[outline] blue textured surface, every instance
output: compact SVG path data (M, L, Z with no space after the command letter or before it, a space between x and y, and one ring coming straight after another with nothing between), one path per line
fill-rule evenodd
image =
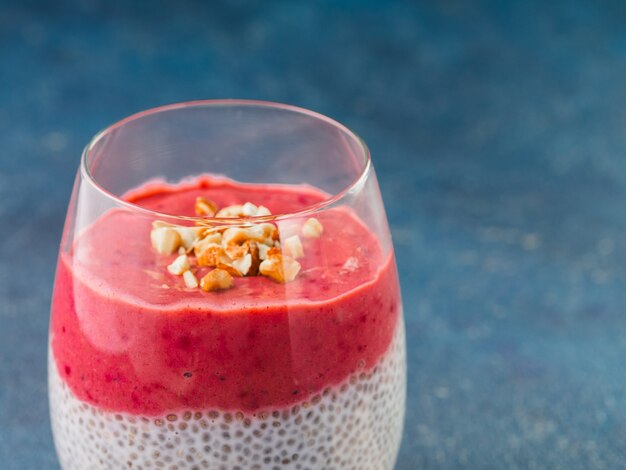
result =
M626 456L626 130L626 5L622 2L544 1L338 2L159 2L87 1L80 3L0 0L0 255L0 468L5 469L57 469L47 415L45 360L49 299L60 232L81 148L98 129L133 112L162 104L198 98L232 97L266 99L300 105L337 118L362 135L371 147L386 203L399 258L409 337L409 395L407 423L398 468L541 468L594 469L623 467Z

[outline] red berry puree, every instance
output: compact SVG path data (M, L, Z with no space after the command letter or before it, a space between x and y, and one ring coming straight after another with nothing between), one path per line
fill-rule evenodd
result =
M372 232L347 208L334 208L315 214L325 229L318 239L302 238L305 256L298 260L303 267L295 280L284 285L262 276L234 278L234 288L216 293L186 288L181 277L168 274L166 267L176 257L157 254L150 245L151 218L123 209L110 210L80 234L72 249L60 256L52 307L52 352L60 376L78 399L105 410L151 416L188 409L220 409L247 412L292 405L344 380L356 372L371 370L388 349L397 325L400 311L397 276L391 252L384 253ZM185 185L152 184L130 192L125 199L137 205L168 214L194 215L194 201L199 195L214 201L221 207L248 201L268 207L273 214L292 212L327 199L324 193L308 186L248 185L225 180L202 178Z

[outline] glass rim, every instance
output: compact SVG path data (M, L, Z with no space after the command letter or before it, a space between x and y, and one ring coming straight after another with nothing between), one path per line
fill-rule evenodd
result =
M94 135L82 151L80 163L80 173L84 180L89 182L94 188L117 205L159 218L173 219L190 222L202 221L206 223L223 224L234 224L244 222L265 222L300 217L316 213L345 199L353 190L362 186L371 172L371 154L365 142L356 133L337 121L320 113L297 106L262 100L230 99L208 99L188 101L159 106L132 114L106 127ZM308 116L327 123L340 131L357 144L360 151L358 156L362 157L362 167L354 178L340 190L326 199L317 203L306 206L300 210L263 216L222 218L201 216L187 216L166 213L146 208L126 200L103 187L89 169L89 158L94 147L105 136L128 123L151 115L174 110L192 107L215 107L217 106L243 106L283 110Z

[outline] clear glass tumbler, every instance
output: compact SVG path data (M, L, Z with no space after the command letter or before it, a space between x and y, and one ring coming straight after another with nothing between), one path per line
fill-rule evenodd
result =
M153 109L124 119L95 136L83 152L62 239L52 302L49 350L49 393L55 446L63 469L326 469L330 468L391 469L395 463L403 426L406 379L405 337L400 294L392 245L374 170L365 144L343 125L316 113L280 104L229 100L185 103Z

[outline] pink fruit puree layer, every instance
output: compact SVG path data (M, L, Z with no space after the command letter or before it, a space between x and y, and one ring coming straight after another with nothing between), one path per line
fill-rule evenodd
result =
M149 415L181 410L218 408L248 412L300 402L325 387L341 383L352 373L373 368L392 340L400 308L397 277L392 255L383 255L374 235L347 209L330 209L317 215L325 229L321 239L303 239L305 254L300 275L291 283L281 285L265 277L236 278L234 288L221 292L204 292L185 288L181 278L170 275L164 267L174 258L158 255L150 246L151 219L118 208L105 214L80 235L72 250L60 256L52 305L52 350L60 374L77 398L107 410ZM309 187L246 185L229 181L203 178L184 186L151 185L134 191L127 199L135 204L166 213L193 215L195 196L205 196L222 206L249 201L267 207L274 213L292 212L325 199L324 193Z

